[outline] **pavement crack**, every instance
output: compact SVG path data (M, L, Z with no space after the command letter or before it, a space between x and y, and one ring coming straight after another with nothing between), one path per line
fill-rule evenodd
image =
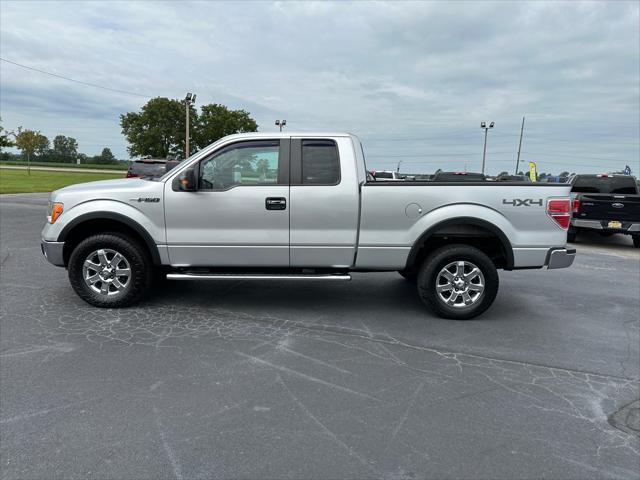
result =
M308 417L317 425L321 428L321 430L337 444L347 451L349 455L355 458L365 467L374 474L379 475L379 474L373 467L370 462L364 458L350 446L343 441L330 429L311 412L304 404L289 388L279 374L277 376L277 380L283 387L283 388L302 411Z
M293 369L272 363L263 359L240 352L236 351L234 353L255 362L269 367L276 370L284 372L296 377L304 379L308 381L326 386L333 389L341 391L364 398L376 401L377 402L381 402L382 400L367 394L353 390L349 388L329 382L313 376L308 375Z
M403 415L393 431L391 437L387 443L384 451L386 452L395 439L407 420L410 412L413 407L420 392L424 385L424 381L421 381L411 397L408 405L403 414Z
M182 470L177 456L175 452L169 443L161 421L161 415L156 405L154 403L152 407L154 415L154 422L160 436L161 441L165 454L171 465L176 479L179 480L183 480Z

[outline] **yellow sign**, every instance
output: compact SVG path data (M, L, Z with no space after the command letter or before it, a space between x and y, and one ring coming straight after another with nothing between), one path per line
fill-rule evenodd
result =
M529 175L532 182L536 182L537 180L536 163L534 162L529 162L529 166L530 170Z

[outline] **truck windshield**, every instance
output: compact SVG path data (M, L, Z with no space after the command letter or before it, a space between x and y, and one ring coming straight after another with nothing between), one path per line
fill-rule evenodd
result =
M581 193L621 194L637 194L637 188L635 178L630 176L603 177L589 176L579 176L575 181L572 188L572 192Z

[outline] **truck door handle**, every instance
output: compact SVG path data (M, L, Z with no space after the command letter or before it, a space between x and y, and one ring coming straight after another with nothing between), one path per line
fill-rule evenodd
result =
M265 199L265 208L268 210L286 210L286 198L282 197L269 197Z

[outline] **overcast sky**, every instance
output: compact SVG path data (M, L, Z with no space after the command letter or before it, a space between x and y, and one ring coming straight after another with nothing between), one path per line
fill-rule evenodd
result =
M430 172L436 169L480 171L483 137L480 121L495 121L495 127L489 134L487 162L489 173L514 169L521 118L526 115L522 160L538 161L538 172L579 172L620 170L628 163L637 175L640 169L640 2L404 2L382 3L204 2L41 2L1 0L1 58L86 82L139 94L126 94L85 86L0 61L0 111L5 129L21 126L40 130L51 139L58 133L77 138L81 152L95 154L108 145L119 158L128 158L125 140L120 131L119 114L137 110L152 96L182 98L187 91L197 92L198 104L215 102L250 111L263 131L275 131L274 119L286 118L289 131L350 131L362 139L369 168L394 168L402 160L401 171Z

